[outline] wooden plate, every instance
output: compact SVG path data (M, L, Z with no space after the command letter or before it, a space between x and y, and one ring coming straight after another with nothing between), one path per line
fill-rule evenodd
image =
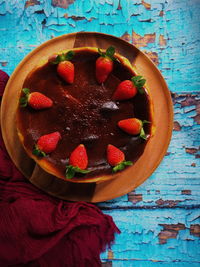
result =
M134 46L116 37L106 34L90 32L80 32L65 35L52 39L44 43L27 55L17 67L10 78L5 90L2 102L1 111L1 124L4 141L9 154L13 161L20 170L29 180L33 184L48 193L62 199L76 201L101 202L121 196L131 191L142 183L152 174L163 158L167 150L171 137L173 121L173 111L171 97L166 84L160 72L148 57ZM55 177L47 173L43 170L31 159L27 156L20 143L16 131L15 117L16 109L18 104L17 99L18 94L21 89L26 76L43 58L46 59L50 55L66 49L85 46L98 47L105 49L111 45L114 46L117 52L128 58L132 64L136 66L138 73L145 77L152 96L154 108L154 117L156 129L154 136L149 141L146 146L144 153L134 165L121 173L118 173L118 177L105 182L85 184L70 183L64 180Z

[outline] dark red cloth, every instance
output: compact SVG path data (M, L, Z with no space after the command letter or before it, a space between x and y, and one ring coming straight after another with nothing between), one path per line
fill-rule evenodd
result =
M12 266L19 267L25 266L36 267L90 267L101 266L100 257L100 253L110 246L114 239L114 234L119 231L110 216L103 214L99 208L92 204L81 202L70 202L59 200L44 193L32 185L16 168L10 159L6 151L2 137L0 134L0 267ZM0 70L0 93L3 93L3 88L7 80L5 79L6 74Z

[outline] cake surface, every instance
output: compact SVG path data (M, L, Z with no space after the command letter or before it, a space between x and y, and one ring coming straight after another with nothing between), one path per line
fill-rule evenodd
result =
M71 181L94 181L104 176L113 176L112 167L108 164L106 156L106 149L108 144L112 144L124 152L126 159L134 163L142 154L148 141L143 140L139 135L134 136L126 133L117 126L118 121L128 118L136 117L141 120L152 121L151 103L149 95L145 87L143 95L138 93L132 98L122 101L113 101L112 97L119 83L136 75L133 69L122 56L118 55L118 61L115 61L113 70L104 83L98 85L95 75L95 63L99 55L97 49L80 48L74 49L75 53L71 61L74 65L75 69L75 76L73 84L66 83L57 73L55 65L48 62L36 68L28 75L23 84L23 88L29 88L30 92L39 92L50 98L53 102L53 107L42 110L34 110L30 107L22 108L19 106L17 110L17 127L19 136L22 143L29 156L33 158L38 163L47 171L60 178L65 179L66 167L69 163L69 158L72 151L80 144L84 144L87 151L88 159L88 167L89 173L79 176L75 176ZM42 136L57 131L61 134L61 139L54 151L43 158L36 157L32 152L37 140ZM148 138L151 134L151 124L146 123L143 127Z

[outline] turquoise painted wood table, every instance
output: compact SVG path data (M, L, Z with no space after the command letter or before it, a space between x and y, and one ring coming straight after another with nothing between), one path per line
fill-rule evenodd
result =
M200 86L199 82L200 72L200 25L199 21L200 9L200 0L87 0L26 0L0 0L0 68L10 74L24 57L37 46L53 37L68 33L80 31L94 31L112 34L134 44L148 55L155 63L161 71L168 84L174 103L174 129L171 143L164 159L161 164L147 181L137 189L122 197L99 204L103 211L112 216L122 233L116 236L116 241L111 250L102 253L102 266L139 266L143 267L158 266L191 266L195 267L200 266L200 193L200 103Z

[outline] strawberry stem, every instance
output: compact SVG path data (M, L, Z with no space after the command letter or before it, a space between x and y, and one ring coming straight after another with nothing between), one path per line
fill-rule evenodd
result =
M147 140L147 135L145 133L143 126L145 124L150 123L152 123L146 120L143 120L142 123L142 127L140 133L140 137L145 140Z
M66 168L66 179L70 179L74 177L76 173L86 174L90 172L89 170L85 170L78 168L80 167L69 165L67 165Z
M75 52L71 50L66 53L63 53L59 55L58 54L55 60L50 63L54 64L58 64L63 61L70 61L73 57L75 54Z
M142 76L133 76L131 79L131 80L135 86L138 90L139 93L142 94L144 93L144 91L143 87L146 81Z
M24 94L24 96L19 99L20 108L21 107L26 107L28 103L28 98L30 94L30 90L27 88L23 88L22 91Z
M121 171L122 170L127 166L131 166L133 163L130 161L122 161L122 162L118 164L114 167L113 167L112 171L115 172Z
M111 46L107 48L105 55L113 60L115 52L115 48Z
M98 48L98 53L99 53L101 57L107 57L114 61L115 60L117 59L114 57L115 52L115 48L111 46L107 48L106 52L102 52L100 48Z
M140 137L145 140L147 140L147 135L146 135L144 130L142 126L140 133Z
M32 154L37 156L40 157L46 157L47 156L45 152L41 151L37 146L38 145L35 145L33 150L32 153Z

